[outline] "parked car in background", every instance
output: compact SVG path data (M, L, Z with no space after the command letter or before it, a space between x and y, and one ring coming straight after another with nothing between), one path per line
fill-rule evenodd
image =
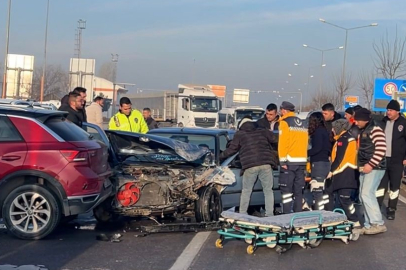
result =
M92 138L89 134L65 119L66 112L55 111L33 108L24 108L0 105L0 216L4 221L9 232L16 237L23 239L40 239L45 237L53 231L63 217L69 217L84 213L92 209L109 197L112 191L112 186L110 181L111 171L108 162L108 149L106 145Z

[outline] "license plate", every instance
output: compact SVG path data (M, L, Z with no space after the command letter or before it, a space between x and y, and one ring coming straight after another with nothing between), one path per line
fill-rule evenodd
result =
M104 189L105 189L112 185L111 181L108 179L103 183Z

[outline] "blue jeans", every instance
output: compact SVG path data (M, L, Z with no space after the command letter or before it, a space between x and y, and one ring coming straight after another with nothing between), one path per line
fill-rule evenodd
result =
M262 165L246 169L244 172L242 184L242 191L240 199L240 213L247 214L247 212L253 188L258 178L261 182L263 189L265 200L265 204L266 216L273 216L274 205L273 182L273 173L272 169L270 165Z
M360 173L360 199L363 205L364 209L365 217L365 221L364 226L367 228L371 227L371 225L383 225L384 223L378 202L376 195L376 192L380 184L381 180L385 173L385 170L372 170L369 174Z

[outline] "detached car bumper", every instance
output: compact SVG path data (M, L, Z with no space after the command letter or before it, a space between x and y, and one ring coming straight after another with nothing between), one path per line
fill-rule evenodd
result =
M110 180L106 179L103 184L103 187L100 193L88 195L80 196L74 196L68 197L68 206L70 215L74 215L81 214L87 212L91 210L100 204L105 200L112 195L113 191L113 186Z

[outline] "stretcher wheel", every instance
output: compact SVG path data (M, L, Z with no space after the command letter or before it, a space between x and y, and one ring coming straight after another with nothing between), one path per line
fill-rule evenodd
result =
M347 238L343 239L341 239L343 243L345 243L347 246L349 243L349 239Z
M216 248L222 249L223 247L223 241L221 239L217 239L215 243Z
M287 251L286 250L286 249L280 246L276 246L276 247L275 251L279 254L281 254Z
M267 244L266 246L269 248L275 248L277 244L276 242L276 238L277 237L267 237L263 240L266 242L268 242L275 241L275 243L273 244Z
M256 249L257 248L252 245L249 245L247 248L247 254L252 255L255 251Z
M244 240L247 244L251 245L253 243L253 239L251 239L245 238ZM247 231L247 233L251 235L255 235L255 232L251 230Z
M309 240L309 242L308 246L311 248L317 248L321 243L323 239L316 239L318 238ZM313 237L318 235L317 234L312 232L313 233L311 233L308 235Z

